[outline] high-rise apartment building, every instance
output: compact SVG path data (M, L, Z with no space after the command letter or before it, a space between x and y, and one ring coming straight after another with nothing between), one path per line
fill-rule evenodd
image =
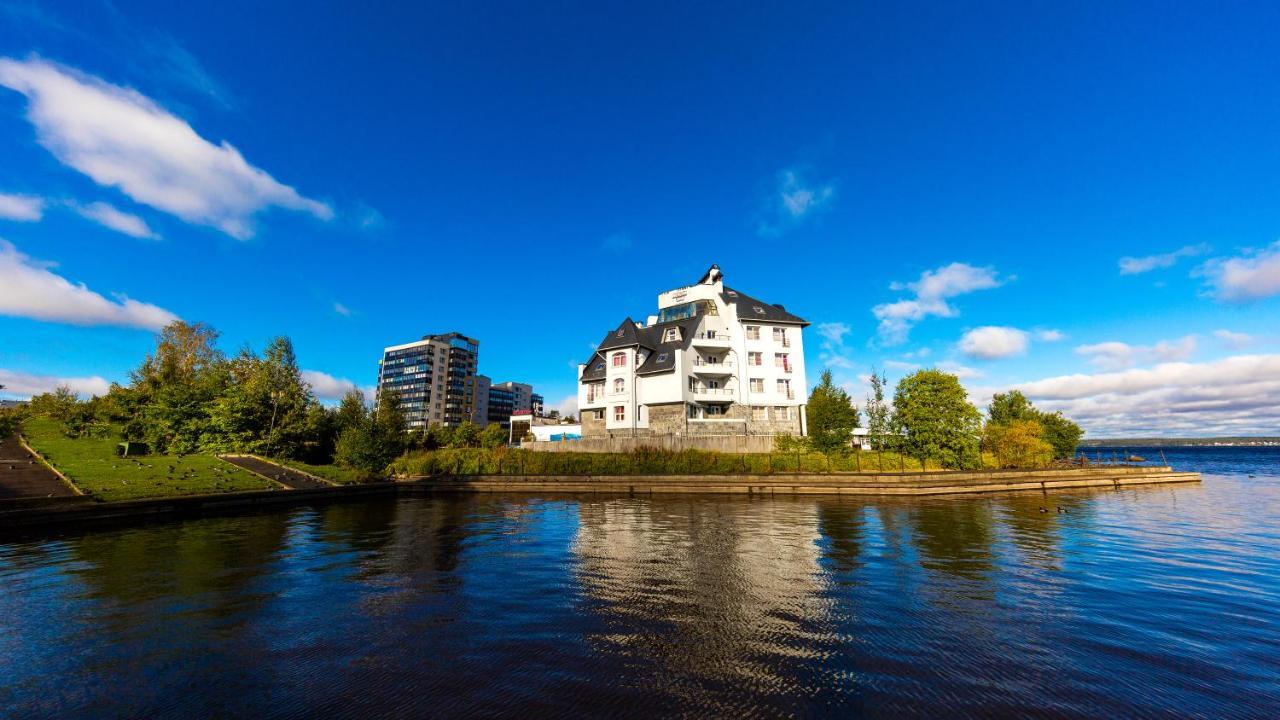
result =
M477 387L478 341L456 332L425 336L419 341L385 348L379 371L378 392L393 391L398 394L410 429L424 429L431 425L457 426L466 421L475 421L478 416Z

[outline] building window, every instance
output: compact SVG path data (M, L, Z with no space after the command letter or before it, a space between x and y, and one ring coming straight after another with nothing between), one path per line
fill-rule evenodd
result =
M772 329L773 340L776 342L786 342L785 328L776 327Z
M749 380L750 386L750 391L754 393L764 393L764 378L752 378Z
M762 363L763 352L748 352L748 364L752 366L762 366L763 362Z
M618 352L613 354L612 359L612 367L626 367L626 354L623 352Z
M777 390L779 395L785 396L789 399L791 399L790 379L779 379L777 382Z
M719 416L724 414L724 407L717 405L711 405L706 408L705 414L708 416Z
M792 420L792 408L789 406L779 406L774 408L774 415L775 419L784 420Z
M753 421L762 422L768 419L767 407L763 406L752 406L751 411L751 416Z
M625 390L625 380L621 378L616 378L613 382L613 392L616 394L622 394Z
M617 422L621 422L625 420L625 414L626 410L625 406L615 406L614 411L614 420Z
M775 353L774 356L775 362L775 366L789 371L790 368L789 363L789 355L786 353Z
M746 339L751 340L760 340L760 326L748 325L746 328Z
M663 342L674 342L679 340L679 329L674 327L670 328L667 328L664 332Z

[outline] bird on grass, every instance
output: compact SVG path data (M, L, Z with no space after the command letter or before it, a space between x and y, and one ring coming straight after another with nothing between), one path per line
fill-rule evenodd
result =
M1039 512L1042 513L1047 513L1047 509L1042 506L1040 507L1039 508Z

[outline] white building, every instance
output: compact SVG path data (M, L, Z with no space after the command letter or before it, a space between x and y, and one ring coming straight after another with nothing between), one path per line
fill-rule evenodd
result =
M696 284L664 292L658 296L659 313L642 324L628 318L600 342L589 362L579 366L579 405L584 437L660 434L806 434L806 384L802 332L808 322L786 311L783 306L766 303L724 286L721 270L714 264Z

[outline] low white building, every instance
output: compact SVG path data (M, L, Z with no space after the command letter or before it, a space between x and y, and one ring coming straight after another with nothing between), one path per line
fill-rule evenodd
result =
M765 303L724 285L721 270L714 264L697 283L659 294L657 315L640 324L629 317L604 337L587 363L579 366L579 407L584 437L629 436L652 434L700 435L711 434L806 434L806 384L802 331L810 323L786 311L782 305Z

